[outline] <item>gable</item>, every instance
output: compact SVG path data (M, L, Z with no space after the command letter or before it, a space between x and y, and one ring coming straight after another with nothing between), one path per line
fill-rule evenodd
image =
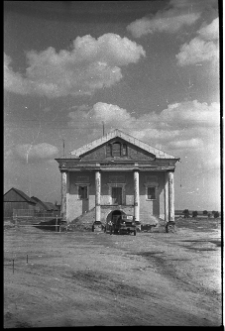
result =
M35 204L25 193L17 189L13 188L12 187L9 191L4 194L4 201L15 201L27 202L33 204Z
M80 157L85 158L88 154L92 160L103 159L106 157L106 151L104 151L105 145L114 139L123 140L128 144L133 147L134 150L139 151L140 155L147 155L155 158L162 159L170 159L179 160L174 157L168 154L150 146L129 135L124 133L117 129L108 133L104 136L96 140L91 143L71 152L71 157L75 159L79 159Z
M123 139L117 137L112 139L100 146L81 155L82 160L92 161L96 160L97 161L106 161L111 159L121 161L129 161L127 160L134 161L139 160L153 161L156 157L155 155L144 150L139 147L127 142Z

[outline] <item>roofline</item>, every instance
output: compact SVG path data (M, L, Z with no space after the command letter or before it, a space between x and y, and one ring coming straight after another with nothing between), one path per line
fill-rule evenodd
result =
M33 197L38 200L37 203L40 203L47 211L46 207L47 209L47 205L45 205L45 202L36 197Z
M89 143L71 152L70 151L70 155L74 156L74 159L79 159L79 158L92 150L101 146L112 139L116 138L116 136L117 136L122 139L126 140L126 136L125 138L118 135L119 132L122 135L129 136L127 137L133 140L134 140L133 143L129 141L127 142L134 145L146 151L147 152L156 156L156 158L161 159L158 155L158 157L153 153L162 153L169 157L162 157L162 159L173 159L177 160L177 158L163 151L153 147L142 141L118 129L114 129L106 134L105 136L98 138L92 142ZM145 146L140 146L135 144L135 140L136 141L144 145ZM96 141L100 141L96 145L92 147L91 145ZM106 136L113 135L114 133L114 137L110 138ZM85 147L89 149L83 152L82 149L85 149ZM78 151L78 153L81 149L80 154L76 153L72 154L72 153ZM149 148L153 150L152 152L148 150Z
M29 200L23 196L22 196L20 192L18 191L21 191L17 189L13 187L5 193L4 193L3 197L5 195L12 190L15 190L17 194L18 194L24 199L28 202L33 204L37 204L36 203L32 201L30 197L29 198L28 196ZM23 193L25 194L24 191Z

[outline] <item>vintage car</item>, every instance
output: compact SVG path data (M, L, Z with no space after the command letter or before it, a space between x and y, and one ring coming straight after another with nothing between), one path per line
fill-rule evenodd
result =
M92 225L92 232L96 231L94 230L101 231L99 230L104 230L104 224L100 221L94 221Z
M123 233L129 234L133 233L135 236L137 231L136 228L136 226L134 221L134 217L131 215L114 215L112 219L112 224L110 227L110 234L114 233L114 234L118 233L120 235L125 234Z

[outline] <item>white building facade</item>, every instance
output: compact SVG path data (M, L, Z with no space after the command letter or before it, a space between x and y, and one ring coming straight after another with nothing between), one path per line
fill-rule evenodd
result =
M95 209L95 219L101 221L105 221L108 215L114 211L121 211L122 213L133 214L136 220L142 222L148 222L152 215L159 217L167 222L174 221L174 180L175 164L179 159L156 149L118 130L114 130L106 135L70 153L69 157L57 158L61 175L61 196L62 198L61 209L63 219L69 223L81 215Z

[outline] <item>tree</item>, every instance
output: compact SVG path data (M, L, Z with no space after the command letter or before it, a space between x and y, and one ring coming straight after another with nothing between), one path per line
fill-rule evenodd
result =
M198 216L198 212L197 211L193 211L192 214L192 216L193 218Z
M208 215L208 211L206 210L204 210L203 213L203 215Z
M219 212L217 211L215 211L214 216L214 218L218 218L219 216Z
M184 217L184 218L188 218L189 216L189 211L190 210L186 209L183 211Z

